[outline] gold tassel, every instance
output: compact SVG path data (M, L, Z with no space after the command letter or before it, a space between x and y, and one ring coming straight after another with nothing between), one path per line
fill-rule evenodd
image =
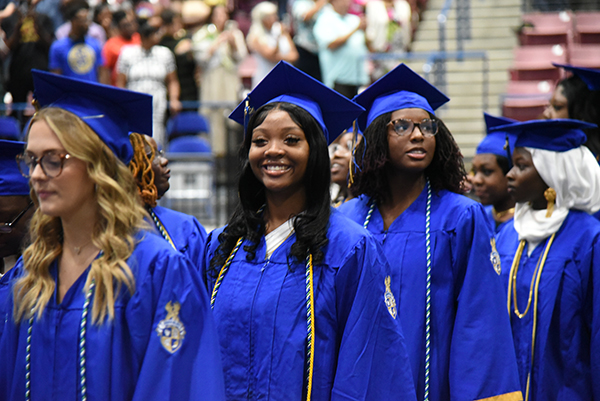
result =
M544 195L547 201L547 209L546 218L547 218L551 217L552 213L553 213L555 204L556 196L556 191L552 188L548 188L544 193Z
M354 181L354 173L353 171L355 155L354 154L355 149L357 140L357 124L355 119L353 122L353 133L352 144L351 157L349 163L349 178L347 186L349 188L353 185ZM344 133L346 132L345 130Z

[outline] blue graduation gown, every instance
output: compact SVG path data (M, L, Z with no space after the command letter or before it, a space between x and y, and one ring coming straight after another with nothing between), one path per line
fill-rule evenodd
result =
M332 209L324 262L314 266L315 318L316 332L312 400L416 400L404 340L398 320L393 317L385 303L386 281L390 269L376 244L367 232ZM236 254L217 294L214 312L220 338L225 376L226 397L231 400L302 400L306 395L306 365L305 361L307 332L305 291L305 262L287 264L291 246L297 240L294 233L265 260L266 243L262 237L253 261L247 261L243 245ZM217 229L209 235L204 271L218 246L218 236L224 229ZM212 290L215 279L207 274L208 288Z
M513 223L513 218L499 224L498 225L494 219L493 212L493 206L491 205L486 205L484 206L483 206L488 223L492 231L497 234L506 225L512 225Z
M495 400L519 400L520 392L515 357L501 279L490 260L492 234L481 205L463 196L443 190L432 194L431 213L431 247L432 251L430 400L475 400L495 396ZM425 230L427 190L425 188L417 199L392 223L388 230L383 230L383 218L376 207L367 228L381 244L392 269L400 273L402 278L395 283L400 296L399 316L406 339L418 399L424 399L425 363L426 258ZM342 205L339 210L362 225L369 209L370 199L364 195Z
M534 358L530 389L530 401L555 400L600 400L600 223L593 217L581 211L571 210L557 233L549 251L542 273L539 288ZM533 298L531 308L521 320L513 312L514 301L511 302L511 321L521 383L524 395L528 375L531 365L531 352L533 321ZM526 309L533 272L546 246L545 240L528 257L526 245L521 258L517 275L517 288L518 306L521 313ZM519 242L517 233L512 225L504 228L498 236L498 249L502 262L502 277L507 289L510 270Z
M187 257L198 270L202 260L207 234L204 228L195 217L190 215L159 206L157 206L152 209L162 223L175 245L177 249Z
M198 273L186 258L171 248L169 244L153 233L145 233L127 262L134 274L136 287L133 296L124 288L115 303L115 320L98 326L87 320L87 400L224 400L222 369L214 321L209 309L209 302ZM62 302L57 305L55 292L40 320L34 320L31 344L31 400L79 400L78 335L84 300L83 288L87 277L86 270L67 292ZM9 314L0 321L6 326L0 342L0 400L20 401L25 399L25 368L28 319L16 325L12 319L12 305L3 312ZM169 342L164 347L161 341L177 321L185 327L185 334L178 349ZM20 262L10 273L14 281L23 272ZM169 320L167 308L180 304L180 310ZM50 271L56 280L57 270L55 262ZM160 330L161 323L167 330Z

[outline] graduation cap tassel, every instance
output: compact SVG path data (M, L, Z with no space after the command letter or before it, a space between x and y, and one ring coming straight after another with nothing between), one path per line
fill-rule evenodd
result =
M356 120L354 120L352 125L353 131L352 143L351 156L349 164L349 173L348 188L350 188L354 182L354 178L353 167L355 159L354 151L355 151L357 140L358 133L357 132L357 127Z
M508 161L509 169L511 169L513 165L512 162L512 156L510 147L509 138L508 134L506 134L505 139L504 149L506 152Z
M244 132L246 132L249 120L253 112L253 108L250 105L250 98L251 97L247 96L244 103Z

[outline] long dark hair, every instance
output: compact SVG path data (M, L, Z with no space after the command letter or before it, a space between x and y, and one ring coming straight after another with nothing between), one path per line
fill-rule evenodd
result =
M310 252L316 265L324 259L323 249L328 243L327 234L330 212L330 171L327 144L321 128L314 118L302 108L290 103L274 102L263 106L250 118L244 141L240 149L239 154L242 166L238 184L239 202L225 229L218 237L219 245L210 263L210 274L216 276L240 237L243 237L251 243L243 248L247 253L247 260L254 259L258 244L265 232L265 222L260 210L266 202L265 189L252 172L248 159L248 155L251 144L253 130L262 123L272 110L281 110L287 112L292 120L304 131L309 147L309 158L303 182L307 192L306 201L306 210L297 216L294 222L296 241L292 246L290 256L297 262L303 262Z
M388 124L391 120L392 112L388 112L376 118L367 128L364 132L364 139L359 143L355 152L357 168L355 172L354 182L350 189L354 196L365 194L378 202L388 199L391 195L389 186L385 172L390 162L388 141L387 136ZM435 137L436 141L436 146L432 163L425 169L425 175L429 178L432 188L436 191L444 189L457 193L463 193L463 182L466 176L462 154L452 135L441 119L429 113L431 118L437 122L438 132Z
M596 124L600 126L600 95L598 91L591 91L583 80L576 75L574 75L559 81L558 86L562 87L567 103L569 118L579 120ZM596 156L600 155L600 128L593 128L584 130L587 136L587 140L585 144Z

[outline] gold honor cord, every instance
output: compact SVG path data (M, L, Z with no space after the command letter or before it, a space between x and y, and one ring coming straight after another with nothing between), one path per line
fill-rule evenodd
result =
M509 277L508 299L507 304L509 315L510 317L511 297L514 298L514 314L521 319L527 314L531 304L532 296L533 298L533 325L532 334L531 357L530 368L528 373L525 397L525 401L529 400L530 381L534 358L535 341L537 325L537 310L539 295L539 285L544 266L551 246L554 240L556 234L554 232L548 241L543 254L534 271L531 284L527 306L523 314L518 310L517 299L517 273L520 260L526 241L521 240L514 258Z
M305 282L306 280L306 308L307 330L307 349L306 353L307 365L307 396L306 400L310 401L312 392L312 387L314 368L314 345L316 338L315 317L314 307L315 303L314 294L313 261L312 254L309 253L306 259ZM211 309L214 309L217 294L225 276L228 271L232 261L243 242L243 237L240 237L227 259L224 265L220 271L211 295Z

